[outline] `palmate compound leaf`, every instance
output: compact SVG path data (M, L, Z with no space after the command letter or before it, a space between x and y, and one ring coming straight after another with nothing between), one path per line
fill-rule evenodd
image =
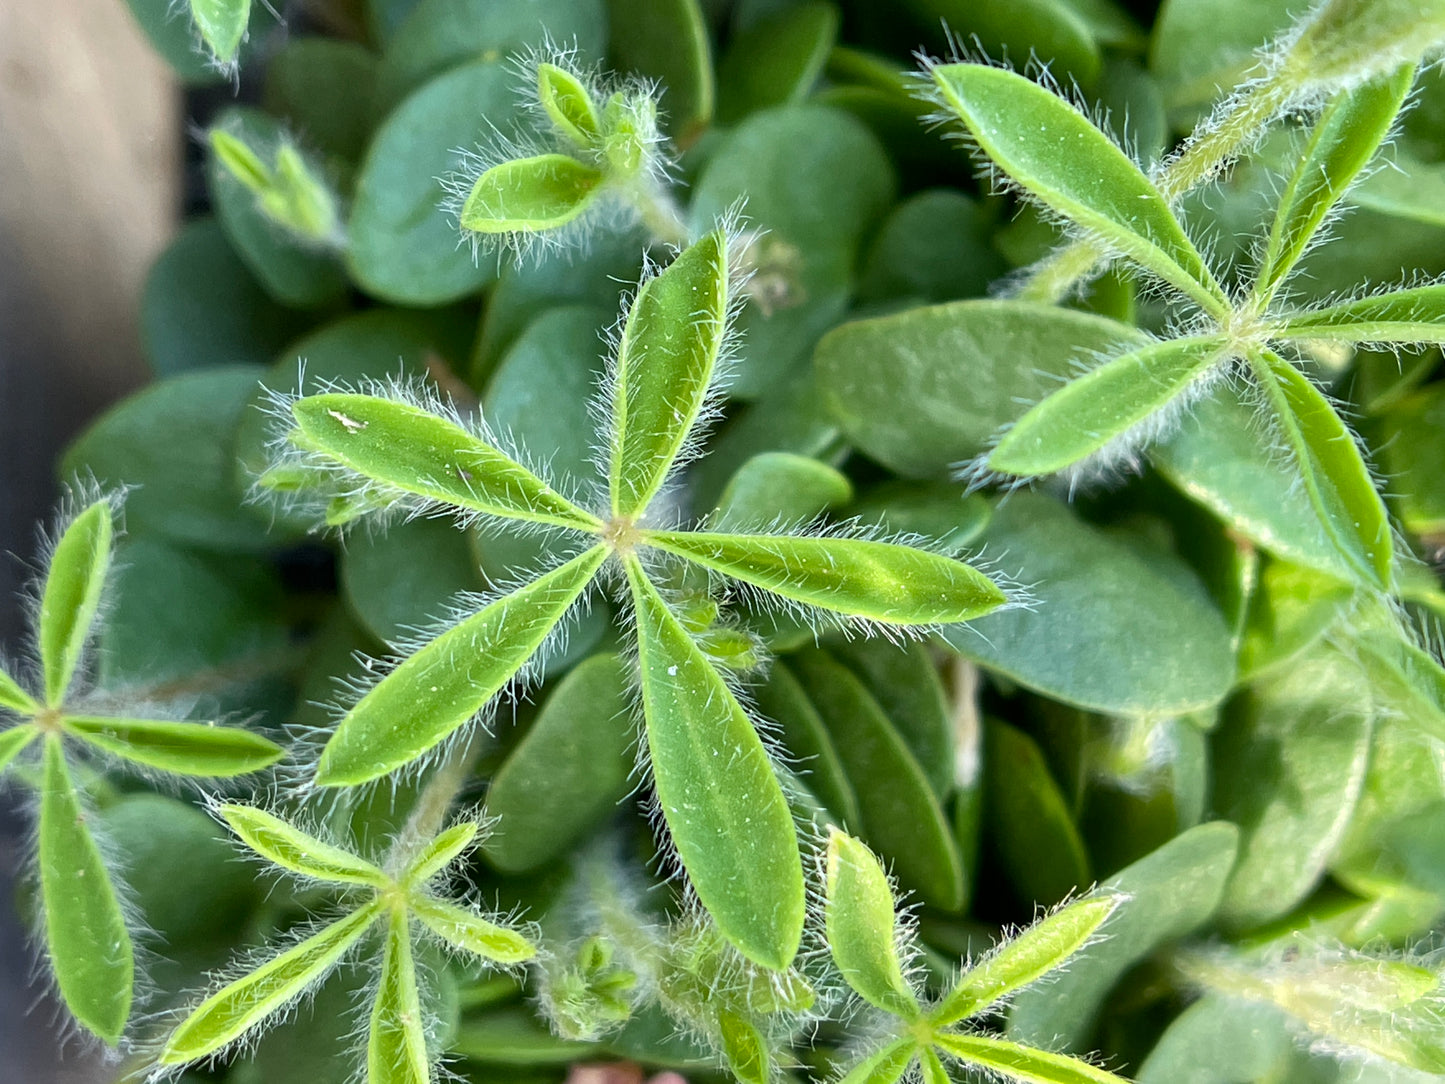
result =
M1261 351L1250 356L1252 371L1263 392L1272 419L1323 527L1337 549L1363 583L1388 590L1393 580L1394 552L1388 514L1363 459L1358 442L1328 400L1303 373L1271 351Z
M1036 981L1061 966L1091 939L1119 904L1119 896L1104 895L1080 900L1065 906L1006 942L980 962L964 971L944 999L928 1016L935 1026L944 1027L986 1011L1013 992Z
M606 546L595 546L557 568L465 618L408 657L369 692L342 719L322 752L315 779L322 786L351 786L379 778L427 752L482 711L489 701L520 672L590 583L609 552Z
M46 704L58 708L70 686L98 611L105 579L111 563L113 536L112 510L108 501L101 499L90 504L67 525L54 549L42 594L38 625L38 645L43 668Z
M144 766L175 774L221 778L249 773L268 767L283 756L285 750L267 738L240 728L215 726L208 723L66 715L62 723L64 728L95 748Z
M123 1032L131 1007L134 970L132 943L116 893L98 847L86 824L86 816L65 761L60 737L52 733L45 740L38 833L38 857L42 915L49 958L63 1000L81 1024L112 1045Z
M647 747L659 805L682 864L697 895L726 938L748 958L765 967L781 971L791 963L799 947L805 915L805 899L801 858L791 813L764 746L740 704L633 558L625 564L635 607Z
M1053 212L1195 300L1204 310L1220 316L1229 310L1228 300L1159 191L1131 160L1081 112L1049 90L1014 72L981 64L963 63L933 66L931 73L947 108L960 117L973 141L1014 184Z
M581 217L593 205L606 178L601 171L565 154L552 153L504 162L485 170L470 189L459 216L459 223L464 230L488 234L546 231L563 227Z
M945 1054L989 1075L1020 1084L1126 1084L1124 1078L1068 1055L1052 1053L1004 1039L980 1035L942 1034L936 1037L937 1048Z
M291 439L311 454L361 476L365 482L465 510L531 522L590 531L600 526L596 519L564 498L529 470L453 422L425 409L378 396L353 393L329 393L297 399L291 407L298 429Z
M645 532L646 543L791 600L884 625L919 626L960 623L983 615L1006 603L1006 596L987 576L952 558L904 545L860 539L770 535L716 534L704 532Z
M1225 341L1215 336L1158 341L1129 351L1071 381L1033 407L1007 431L986 460L988 468L1005 474L1030 476L1054 473L1094 455L1203 383L1227 358Z
M826 888L825 919L827 938L834 961L848 984L871 1005L908 1020L916 1019L921 1011L916 997L904 974L894 897L883 867L863 843L835 828L829 839L826 860Z
M371 1013L367 1055L367 1084L429 1084L431 1078L425 1026L417 984L408 917L404 908L392 911L387 932L381 975Z
M721 352L727 323L729 272L728 239L722 231L713 231L685 249L666 269L642 285L624 323L613 375L609 484L613 517L638 518L661 487L705 406Z
M1416 75L1414 65L1406 65L1390 75L1342 91L1332 100L1314 126L1308 142L1283 193L1256 277L1255 294L1267 299L1300 260L1331 211L1372 160L1392 128Z
M224 1048L324 978L341 961L380 915L381 904L374 900L329 925L208 997L173 1031L157 1060L162 1065L180 1065L201 1059Z

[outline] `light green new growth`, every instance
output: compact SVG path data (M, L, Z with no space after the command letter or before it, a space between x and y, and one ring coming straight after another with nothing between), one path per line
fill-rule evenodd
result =
M572 55L561 52L534 63L527 90L534 99L537 118L549 131L535 147L507 145L477 153L471 160L485 164L464 179L450 181L458 227L478 245L494 242L524 252L536 245L561 247L581 236L590 214L608 204L622 207L638 219L658 243L680 244L688 238L682 215L660 181L671 169L659 131L654 90L645 84L628 84L615 91L576 67Z
M189 0L190 14L204 44L210 51L214 59L223 69L234 67L241 43L244 39L251 8L251 0Z
M1121 900L1116 895L1089 896L1064 907L1001 945L980 962L958 974L942 1000L925 1014L903 964L912 952L912 930L900 922L889 881L877 859L861 842L835 829L830 837L827 854L825 913L827 941L834 962L851 988L871 1005L896 1018L896 1038L862 1059L844 1074L843 1081L870 1084L898 1081L916 1061L925 1081L942 1083L948 1079L943 1059L962 1063L967 1069L1003 1079L1034 1084L1123 1084L1122 1078L1071 1056L1044 1051L1019 1042L953 1030L952 1026L990 1010L1006 997L1057 970L1090 941Z
M213 992L187 1013L171 1033L156 1060L163 1066L178 1066L208 1058L241 1039L317 985L378 925L385 926L381 970L370 1018L367 1063L370 1084L427 1084L434 1056L429 1050L425 1015L420 1004L413 947L414 921L452 946L500 968L530 960L537 950L524 935L433 893L432 883L477 837L480 825L466 821L440 833L414 850L405 836L396 844L386 866L397 865L396 875L350 851L322 840L269 813L248 805L222 804L218 812L246 846L276 866L315 881L349 889L342 916Z
M487 708L500 690L519 675L607 563L624 572L637 632L646 753L661 812L690 884L724 936L748 959L769 969L787 969L799 948L805 913L802 861L792 814L767 750L718 667L724 662L748 663L758 650L752 637L717 624L717 604L673 608L662 573L679 559L699 572L720 573L769 595L869 628L910 630L969 620L999 607L1006 597L987 577L955 559L894 543L846 538L661 531L647 526L648 509L695 443L726 352L730 270L728 237L716 230L681 252L671 265L643 283L627 315L605 393L611 426L604 441L608 494L605 520L579 507L462 424L421 407L374 395L334 392L291 402L293 461L282 473L311 480L323 501L334 492L358 497L363 507L486 516L568 530L585 549L569 562L459 620L388 673L344 715L321 755L315 782L330 787L362 784L413 763Z
M54 547L43 586L36 630L44 697L31 696L12 676L0 672L0 706L22 720L0 732L0 771L12 766L38 740L42 741L38 861L40 889L39 910L48 955L61 996L79 1023L111 1045L122 1037L130 1009L135 967L131 937L119 904L120 895L88 825L84 798L67 763L67 745L75 742L87 752L118 759L139 769L206 778L233 777L273 765L284 753L274 742L248 730L202 722L129 718L95 714L75 688L87 645L94 639L113 556L115 506L105 497L87 504L67 522Z
M276 147L273 164L268 165L258 152L233 133L219 127L210 130L207 136L211 151L229 176L252 193L261 212L272 222L304 243L329 248L342 248L346 243L338 197L319 169L290 140L284 140Z

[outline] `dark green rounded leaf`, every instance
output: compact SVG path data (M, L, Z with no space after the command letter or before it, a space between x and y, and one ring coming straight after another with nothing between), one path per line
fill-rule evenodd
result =
M587 659L568 673L543 703L536 719L494 776L487 795L487 812L500 820L483 847L488 858L497 867L508 872L535 869L556 858L600 824L606 822L629 792L635 729L628 678L619 657L608 654Z
M985 450L998 431L1057 388L1059 378L1071 377L1080 359L1140 346L1149 341L1135 327L1089 314L1018 301L967 301L910 310L898 314L844 324L821 339L814 357L820 395L854 447L907 477L938 477Z
M241 494L234 484L230 445L232 435L255 388L258 374L254 366L220 368L186 374L149 386L119 403L83 432L67 450L60 465L63 477L90 474L106 488L133 487L126 504L126 526L133 536L154 535L179 542L223 550L256 550L268 545L265 525L241 509Z
M1203 588L1179 560L1163 553L1146 555L1078 519L1062 503L1041 495L1017 492L999 505L982 541L991 551L1007 555L1007 569L1023 583L1034 585L1035 609L1008 609L946 632L949 643L970 659L1049 696L1090 710L1120 714L1179 714L1211 706L1228 694L1236 671L1229 629ZM1059 629L1091 630L1087 635L1059 636Z
M510 72L498 61L482 61L449 71L417 90L390 114L374 137L359 173L349 227L349 267L356 282L372 296L402 304L437 305L473 294L496 276L496 261L476 262L443 207L446 194L440 179L459 166L455 152L491 140L494 129L508 129L517 110Z

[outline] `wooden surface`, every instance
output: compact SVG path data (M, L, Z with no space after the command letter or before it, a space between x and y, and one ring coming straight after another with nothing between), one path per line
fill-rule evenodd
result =
M28 573L16 558L33 554L35 522L47 516L55 495L52 466L59 448L96 412L144 379L135 316L145 270L174 229L178 208L182 126L178 91L134 24L123 0L0 0L0 644L7 657L22 652L23 615L15 594ZM65 1059L58 1061L57 1013L32 980L35 968L13 915L14 875L24 865L29 842L24 803L11 790L0 832L0 1079L31 1084L64 1084L105 1079L109 1075L82 1042L67 1043Z

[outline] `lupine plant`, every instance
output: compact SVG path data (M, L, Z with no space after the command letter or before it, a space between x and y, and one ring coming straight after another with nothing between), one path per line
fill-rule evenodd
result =
M222 89L190 100L210 203L155 263L141 306L146 353L159 379L93 423L59 464L70 494L36 583L32 640L0 672L2 777L34 824L33 863L17 900L72 1029L112 1054L116 1079L261 1084L583 1081L664 1072L747 1083L992 1080L1045 1084L1426 1081L1445 1077L1438 934L1445 916L1445 670L1440 661L1445 270L1445 8L1436 0L893 0L377 0L299 5L126 0L181 79Z

